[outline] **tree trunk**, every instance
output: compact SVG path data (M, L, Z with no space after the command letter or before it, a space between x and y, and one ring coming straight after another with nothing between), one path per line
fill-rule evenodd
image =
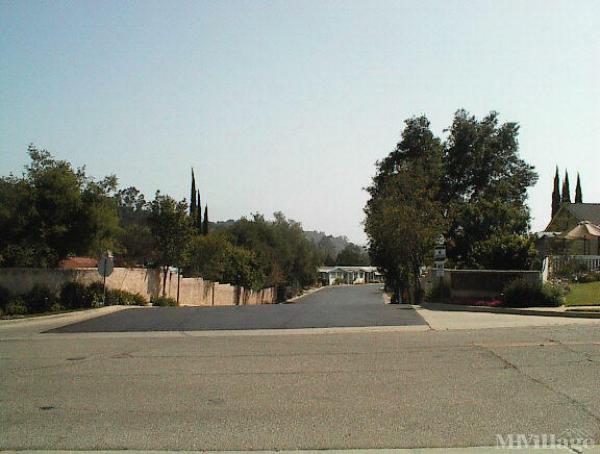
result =
M166 282L167 278L168 266L166 266L164 267L163 276L162 296L165 297L166 297Z

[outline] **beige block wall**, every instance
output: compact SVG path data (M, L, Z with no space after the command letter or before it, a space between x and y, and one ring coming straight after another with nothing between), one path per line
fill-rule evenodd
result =
M270 288L257 292L247 291L228 284L215 283L198 278L181 278L179 284L179 299L180 305L198 306L214 306L245 304L267 304L275 302L275 290ZM101 283L102 279L95 268L72 269L0 268L0 286L4 287L12 294L23 294L29 291L36 284L45 285L57 293L65 283L73 281L89 284L97 281ZM133 293L139 293L148 299L154 296L162 295L163 274L157 269L129 268L115 268L113 272L107 279L107 288L124 290ZM165 285L166 295L173 298L177 298L177 274L168 272Z

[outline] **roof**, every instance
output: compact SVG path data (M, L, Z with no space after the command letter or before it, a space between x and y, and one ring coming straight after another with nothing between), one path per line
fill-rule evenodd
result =
M377 267L371 266L335 266L331 267L319 267L317 272L324 273L328 273L333 271L356 272L354 271L373 272L377 272Z
M595 225L600 225L600 203L563 203L544 231L556 231L567 230L574 227L579 222L587 221Z
M95 258L87 257L68 257L68 258L61 260L58 265L58 268L66 269L89 268L93 268L97 267L98 263Z
M600 225L600 203L572 203L570 204L566 204L565 207L579 222L584 221L588 221L596 225Z

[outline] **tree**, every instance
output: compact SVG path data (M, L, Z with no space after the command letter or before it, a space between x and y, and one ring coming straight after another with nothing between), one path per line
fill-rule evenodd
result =
M357 245L351 243L346 246L337 256L335 265L343 265L350 266L354 265L359 266L365 266L370 265L370 260L367 252L361 247Z
M582 192L580 178L579 172L577 175L577 179L575 197L575 203L583 203L582 200Z
M570 185L569 180L568 171L565 171L565 177L563 182L562 193L562 200L561 198L562 203L571 203L570 189Z
M518 124L511 122L500 124L496 111L479 120L460 109L455 115L444 148L444 171L441 200L444 204L449 227L445 235L448 240L447 251L449 259L455 266L479 268L483 266L481 262L483 249L479 243L488 240L494 236L504 237L508 235L525 236L529 229L529 211L526 205L527 189L538 180L533 167L521 159L518 154ZM494 263L493 256L484 260L491 267L498 268L508 266L502 259ZM519 244L516 240L508 244Z
M552 206L551 219L553 219L559 209L561 204L560 183L559 170L557 165L554 180L552 196Z
M163 268L163 295L166 289L166 280L169 267L174 265L180 267L185 263L186 249L192 233L192 228L188 214L188 207L185 201L178 202L169 196L163 195L157 190L155 198L150 204L150 210L148 222L153 241L153 256L154 264Z
M196 213L196 217L194 221L194 224L198 233L202 233L202 215L200 191L198 189L197 192L197 200L196 204L197 208Z
M369 238L369 251L372 261L383 273L387 283L394 292L394 298L398 300L404 289L408 288L410 301L415 303L420 300L421 294L419 278L420 268L425 262L433 247L435 240L445 227L442 205L439 201L441 173L441 142L431 133L429 120L424 115L406 120L401 139L394 151L378 164L377 172L368 191L371 197L366 206L365 230Z
M418 275L421 266L431 261L431 253L435 239L442 233L446 239L449 261L452 266L498 268L527 267L531 258L531 248L526 236L529 230L529 211L525 204L528 189L538 179L534 169L518 156L518 125L514 123L500 123L496 111L479 120L462 109L455 114L444 143L431 132L427 118L423 116L406 120L400 143L388 156L378 163L377 172L368 191L371 197L366 206L365 230L369 238L369 252L373 263L383 272L387 283L396 294L409 287L411 301L418 301L420 294Z
M31 161L22 177L9 176L0 178L0 226L2 233L0 240L0 257L2 266L50 267L69 255L98 255L107 248L116 249L118 244L116 239L119 233L117 205L114 195L117 182L115 175L96 181L86 176L84 169L73 169L68 162L55 159L49 152L30 145L28 151Z
M189 213L192 220L194 222L197 216L197 210L201 209L199 205L196 205L197 202L196 197L197 192L196 189L195 178L193 169L192 167L191 174L191 185Z
M209 228L208 211L208 207L206 204L204 212L204 219L202 225L202 233L205 237L206 236L209 234Z

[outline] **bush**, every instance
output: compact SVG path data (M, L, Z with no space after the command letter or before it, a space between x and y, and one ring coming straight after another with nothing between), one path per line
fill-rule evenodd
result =
M506 285L504 289L504 294L503 301L505 306L512 307L550 306L559 306L563 304L564 300L564 291L560 285L548 283L543 284L538 281L533 282L525 279L516 279Z
M25 300L21 297L15 297L10 299L6 306L6 313L9 315L23 315L28 313L28 309Z
M6 288L0 286L0 309L1 309L5 308L10 298L10 294Z
M178 305L176 300L172 298L166 297L161 297L152 297L151 300L151 304L154 306L162 306L160 307L169 306L176 306Z
M436 279L436 280L426 293L426 301L441 301L450 296L450 289L446 282L442 279Z
M97 281L88 285L86 289L87 294L88 304L86 307L98 307L102 306L103 302L104 294L104 287L103 282ZM108 288L106 297L107 299L106 304L110 306L109 297L109 292Z
M139 293L133 293L131 299L132 297L132 301L131 303L132 305L145 306L149 304L147 300L144 296Z
M600 281L600 272L589 272L581 274L580 274L576 276L574 280L579 283L590 283Z
M76 282L69 282L64 284L60 293L60 297L61 305L66 308L74 309L90 307L89 296L88 289L82 283Z
M37 284L29 292L23 296L24 300L29 312L34 313L44 312L49 311L52 306L57 300L55 293L46 286Z
M50 307L50 311L53 312L59 312L65 310L65 307L60 304L61 303L56 302Z

